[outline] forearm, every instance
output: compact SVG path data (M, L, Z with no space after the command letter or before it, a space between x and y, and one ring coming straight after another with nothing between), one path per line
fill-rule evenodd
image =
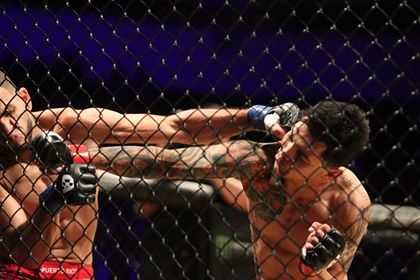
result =
M194 181L158 180L145 180L141 178L134 178L122 177L109 173L103 172L99 177L100 190L102 195L111 196L114 201L120 200L123 201L132 200L144 203L149 202L159 204L163 203L168 207L179 209L191 208L195 210L201 210L206 207L211 201L214 194L214 189L209 185Z
M167 116L148 114L122 114L114 111L101 108L90 108L82 110L77 110L70 108L60 108L33 113L42 128L50 130L56 129L51 124L51 120L56 120L60 123L59 130L65 136L71 135L71 142L88 144L87 142L92 141L103 144L136 144L143 143L165 145L171 143L190 144L205 144L216 143L234 136L254 129L267 131L267 125L271 128L270 132L280 139L284 133L280 125L290 126L297 121L299 115L297 107L289 112L290 104L283 104L275 107L255 106L245 109L238 109L221 107L217 109L191 109ZM277 116L273 122L273 117L267 118L267 114L271 116Z
M223 140L245 132L251 129L247 115L249 109L218 108L220 109L193 109L184 111L168 117L168 121L172 123L172 127L176 132L172 140L174 142L189 144L195 143L200 144L208 144L213 143L217 140Z
M159 155L163 149L159 147L153 146L146 147L140 146L113 146L109 147L104 147L97 149L89 149L89 155L92 160L91 162L97 169L115 174L121 176L132 177L155 178L160 178L165 177L165 167L158 162Z
M89 152L92 159L92 163L99 169L122 176L131 177L158 178L181 179L189 179L193 180L211 177L232 177L239 176L235 163L235 158L227 156L227 147L221 145L215 145L206 147L191 147L180 149L164 149L154 146L149 146L145 147L139 146L120 146L104 147L97 150L91 149Z
M217 178L212 178L207 180L216 188L220 195L225 201L226 203L235 208L242 211L247 211L248 207L248 198L247 198L240 181L236 179L232 178L225 178L221 179Z
M251 128L248 122L247 113L249 109L228 109L224 108L216 109L191 109L167 116L148 114L122 114L109 110L95 108L75 111L65 110L66 114L67 125L73 138L86 139L87 136L91 137L100 143L119 144L136 144L140 143L159 144L177 143L184 144L207 144L243 133Z
M330 268L325 271L326 275L328 275L329 278L327 279L347 280L348 277L347 272L341 264L339 260L336 264L335 264Z

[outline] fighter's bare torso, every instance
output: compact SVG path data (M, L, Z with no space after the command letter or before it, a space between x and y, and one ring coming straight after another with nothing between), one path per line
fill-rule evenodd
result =
M243 185L249 199L249 207L248 216L250 221L255 254L255 260L257 267L257 275L259 280L284 279L296 280L306 278L299 270L300 252L308 237L308 229L313 222L327 223L337 228L342 232L346 231L351 223L360 218L365 209L369 208L370 201L367 193L358 179L351 171L345 168L340 168L342 174L331 182L317 185L302 184L297 185L285 179L282 183L275 183L279 178L273 174L256 181L242 180ZM345 269L348 269L349 264L337 265L335 273L341 279L347 278ZM367 223L363 223L359 228L349 232L354 232L355 243L359 242ZM310 279L335 279L326 270L317 276ZM272 151L265 149L268 159L273 158ZM352 257L348 257L347 261L351 262ZM271 205L268 209L265 205Z
M56 228L56 237L51 249L51 253L47 260L57 260L81 263L92 263L92 242L97 225L96 216L97 203L80 207L74 206L67 207L61 212L54 217L54 224L49 225ZM28 216L32 216L34 212L39 206L39 194L47 188L55 178L52 176L43 175L36 164L20 163L16 163L8 168L2 175L1 186L22 206L12 219L26 220Z
M328 206L331 202L331 193L325 193L317 200L309 200L303 197L296 196L291 197L287 194L287 201L283 208L282 212L270 221L261 219L256 208L254 208L255 202L250 202L249 218L251 225L255 253L258 270L259 279L300 279L302 276L298 269L300 250L306 241L308 234L308 229L313 221L327 221L330 213Z
M97 200L94 204L82 206L68 206L65 208L53 218L54 222L49 225L49 227L54 227L54 239L50 249L50 253L45 261L63 261L88 264L92 264L92 246L97 226L97 222L96 215L98 207ZM40 205L39 196L56 178L56 176L43 174L37 165L28 157L23 157L27 159L19 162L4 164L0 176L1 199L10 201L15 200L15 205L7 211L12 214L10 224L21 224L29 219ZM70 142L66 133L70 129L56 123L57 117L52 121L53 115L40 117L40 113L35 112L34 115L40 130L50 130L56 132L66 139L68 144L78 144L82 143L91 147L96 146L94 142L86 138L84 131L80 134L72 133ZM29 259L23 264L32 267L37 265ZM82 131L88 128L82 128L72 127L73 131ZM35 246L31 252L35 257L37 254Z

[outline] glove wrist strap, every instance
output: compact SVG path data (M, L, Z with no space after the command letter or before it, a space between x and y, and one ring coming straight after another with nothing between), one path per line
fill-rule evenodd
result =
M314 277L320 274L322 272L320 271L315 271L310 267L306 265L301 261L299 261L299 263L298 267L300 272L306 277Z
M51 185L39 195L40 203L41 207L46 210L52 216L56 215L59 212L64 208L65 204L65 200L63 196L56 190L54 185Z

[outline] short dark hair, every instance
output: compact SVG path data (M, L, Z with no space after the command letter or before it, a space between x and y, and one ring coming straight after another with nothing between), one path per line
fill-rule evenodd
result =
M8 90L12 91L16 90L16 86L15 85L4 71L0 70L0 87L2 87Z
M364 111L357 106L349 103L334 101L321 101L311 108L305 111L303 115L303 122L307 124L314 141L319 141L326 144L327 148L322 156L326 166L344 166L350 163L365 147L368 144L370 131L368 119Z

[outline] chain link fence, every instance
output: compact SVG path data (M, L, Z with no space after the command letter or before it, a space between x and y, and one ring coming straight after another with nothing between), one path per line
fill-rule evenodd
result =
M419 240L420 198L419 173L419 109L420 3L416 1L240 1L152 1L122 0L115 1L0 1L0 65L18 86L25 86L31 94L34 110L70 106L77 108L102 107L125 113L150 113L166 115L185 109L211 106L248 107L254 104L274 105L290 101L304 107L329 98L355 103L368 112L371 125L371 141L366 150L349 166L362 181L375 205L371 223L350 269L349 279L420 279ZM101 192L96 236L93 240L95 279L254 279L253 256L248 218L245 213L227 205L211 185L201 182L152 182L139 193L123 186L124 193ZM267 136L249 134L250 139L261 139Z

